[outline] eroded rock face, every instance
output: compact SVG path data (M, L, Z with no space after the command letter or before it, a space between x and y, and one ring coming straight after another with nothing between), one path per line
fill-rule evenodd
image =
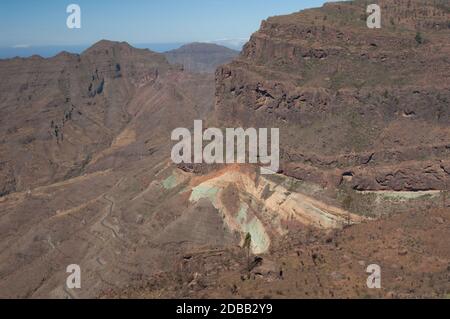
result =
M367 29L365 1L358 1L327 4L323 7L289 15L270 18L262 23L260 30L253 35L238 59L216 71L216 116L219 124L252 127L279 127L284 174L330 186L337 186L345 182L357 190L436 190L449 188L450 176L443 167L447 167L450 154L450 40L448 1L413 1L403 2L388 0L380 2L383 21L381 30ZM419 31L424 43L415 40Z
M63 53L51 59L33 58L0 61L0 296L25 298L37 295L53 298L77 298L83 296L97 296L105 286L104 282L114 282L121 263L130 262L137 266L125 266L124 284L132 278L141 278L168 267L177 253L186 249L182 244L197 248L206 244L221 247L236 244L233 235L222 230L222 221L212 205L200 203L190 206L186 205L187 199L177 195L182 189L169 189L174 183L170 179L164 183L166 171L170 169L171 130L180 127L190 127L195 119L202 118L213 109L214 77L209 74L191 74L169 64L163 55L144 50L135 49L124 43L101 41L79 56ZM75 292L64 289L66 262L79 264L86 279L86 290ZM95 272L106 274L103 278L88 279ZM73 261L65 260L68 255Z
M185 74L179 67L170 65L164 55L134 48L126 43L100 41L80 55L63 52L52 58L46 59L36 56L26 59L18 58L0 61L0 177L0 195L26 190L75 177L85 173L119 166L133 159L154 153L167 143L160 140L170 138L170 130L176 127L183 126L199 117L196 112L201 113L211 109L213 94L212 78ZM128 151L122 150L128 146Z
M301 193L289 191L284 185L278 184L262 176L258 176L250 170L237 167L228 167L212 174L201 177L201 182L194 182L191 189L190 202L195 203L201 200L206 200L212 203L222 217L224 225L231 231L239 234L243 243L246 234L252 235L252 251L256 254L266 253L270 247L271 239L288 234L288 229L306 225L324 229L338 229L346 225L362 222L364 218L334 206L326 204ZM279 178L284 181L284 176Z

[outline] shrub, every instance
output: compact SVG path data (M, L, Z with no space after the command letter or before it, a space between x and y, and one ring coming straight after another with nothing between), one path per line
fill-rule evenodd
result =
M423 44L424 40L420 32L417 32L415 38L415 39L417 43L417 44L421 45L419 44Z

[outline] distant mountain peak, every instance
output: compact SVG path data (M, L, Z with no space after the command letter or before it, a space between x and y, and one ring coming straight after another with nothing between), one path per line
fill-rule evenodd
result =
M126 42L122 42L106 40L100 40L90 47L83 52L83 54L88 54L92 53L97 52L97 53L102 51L106 53L107 52L111 50L114 51L126 52L130 52L134 51L141 50L133 47L128 43Z
M239 52L217 44L211 43L194 42L184 45L177 49L166 52L164 53L168 61L173 64L182 64L187 71L202 73L213 73L218 66L230 62L239 55Z
M130 44L124 41L121 42L117 41L113 41L104 39L94 43L91 47L91 49L99 49L115 47L128 48L132 48Z
M54 56L53 59L70 59L77 58L80 56L77 54L72 53L65 51L61 51L61 52Z
M205 52L205 51L209 53L216 52L231 52L238 55L238 51L230 49L230 48L220 45L214 43L196 42L192 42L194 43L189 43L184 45L177 49L168 52Z

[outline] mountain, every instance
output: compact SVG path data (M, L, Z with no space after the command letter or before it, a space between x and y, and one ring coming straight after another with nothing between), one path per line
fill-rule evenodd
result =
M16 191L21 191L78 176L85 171L99 153L110 148L118 136L126 127L142 140L149 135L156 139L155 133L177 127L181 124L174 115L177 111L186 113L187 118L197 110L201 111L212 106L211 98L206 102L197 97L205 94L194 95L185 105L182 94L194 94L195 88L186 87L194 84L195 76L185 74L168 63L163 55L133 48L127 44L101 41L79 55L61 53L51 59L44 59L37 56L27 59L0 60L0 89L2 96L0 107L2 139L0 145L2 155L0 194L4 195ZM207 82L202 78L199 84ZM197 90L203 90L201 84Z
M232 61L239 53L239 52L220 45L209 43L191 43L174 50L169 51L164 54L169 62L175 64L182 64L187 71L202 73L214 73L217 67L221 65Z
M100 41L79 55L63 52L52 58L44 59L38 56L0 61L0 128L2 138L0 142L0 230L0 295L14 297L58 297L96 296L106 287L103 280L111 275L123 283L131 280L129 276L124 277L116 272L120 263L137 262L136 258L146 258L150 263L147 270L126 268L132 273L146 275L159 271L170 258L166 253L174 254L176 250L167 250L168 241L164 241L165 231L184 212L179 210L180 199L172 199L173 190L163 182L173 170L170 158L170 132L177 127L191 127L195 119L202 118L213 109L214 77L208 74L190 74L168 63L164 55L145 50L136 49L125 43ZM78 295L69 293L58 282L65 277L66 262L80 264L86 277L86 289ZM215 214L205 216L205 222L216 223ZM102 269L106 272L106 277L94 275ZM226 243L218 232L216 241Z
M132 47L126 43L100 41L78 55L63 52L47 60L38 56L0 60L0 298L42 298L165 298L440 298L448 296L449 236L450 213L448 195L449 159L449 10L447 1L384 1L380 1L384 19L382 30L366 29L366 1L344 2L265 20L237 58L212 73L189 72L178 64L170 64L165 55ZM176 128L192 129L195 119L205 119L204 127L279 127L283 165L277 175L261 175L257 165L175 165L171 159L171 131ZM367 289L367 266L376 264L382 267L382 289ZM81 266L81 289L67 289L67 266L74 264ZM207 66L212 61L201 49L195 59ZM251 239L249 250L241 248L250 233Z
M448 59L450 51L450 15L447 1L404 1L385 0L379 2L382 9L382 29L369 29L366 25L366 1L327 3L323 8L307 10L289 15L270 18L262 23L261 29L252 36L238 59L217 69L216 106L218 125L242 125L248 127L277 127L281 129L282 171L285 175L329 187L347 186L358 191L426 191L448 189L450 182L450 107L450 64Z

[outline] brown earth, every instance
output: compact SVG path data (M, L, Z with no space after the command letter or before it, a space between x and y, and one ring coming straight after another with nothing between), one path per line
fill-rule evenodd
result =
M392 1L380 1L386 15L383 30L366 29L364 1L328 4L321 8L266 20L235 61L218 69L216 76L184 71L181 67L170 64L162 54L136 49L125 43L101 41L80 55L62 53L50 59L39 58L0 60L0 298L189 297L266 297L271 298L364 297L434 298L449 297L449 204L448 192L450 139L449 86L449 9L446 1L409 1L410 5ZM192 128L195 118L222 126L280 127L283 156L282 174L260 176L256 167L245 165L225 166L185 165L175 166L170 159L170 132L177 127ZM374 262L382 267L382 290L367 290L365 268ZM82 266L82 290L67 290L65 268L72 263ZM252 258L259 257L248 275L246 253L240 246L247 233L252 234ZM425 41L414 40L419 29Z
M64 53L49 59L37 57L0 61L0 88L2 92L0 104L0 128L3 138L0 144L1 163L0 200L0 297L63 297L94 296L110 275L118 270L112 265L116 262L132 262L148 270L137 270L135 274L153 272L166 262L164 244L153 243L154 247L144 253L145 258L155 259L155 263L139 265L139 261L130 261L125 255L133 252L134 246L149 247L146 237L163 237L164 229L182 214L177 200L164 202L171 194L162 192L158 176L170 168L170 132L177 127L191 127L195 119L204 117L213 108L214 82L212 75L183 72L179 67L170 65L162 54L136 49L125 43L101 41L79 55ZM65 267L72 262L86 268L86 280L92 276L90 288L77 295L64 290ZM141 224L145 235L134 229ZM216 222L213 217L204 227ZM122 267L130 274L129 264ZM106 275L96 276L101 269Z
M2 178L0 184L0 195L25 190L78 176L82 173L117 166L132 154L133 158L156 153L164 146L160 139L167 140L167 135L175 128L184 126L207 113L212 107L213 87L209 75L188 74L169 64L163 55L133 48L127 44L101 41L80 55L62 53L50 59L39 58L0 60L0 89L2 93L0 104L0 127L2 139L0 143L1 160L0 171ZM127 138L123 135L136 136L138 140ZM111 158L114 152L114 164Z
M420 211L412 211L379 220L375 222L365 223L335 232L321 232L308 228L296 232L287 237L280 238L269 254L259 257L252 257L251 271L247 272L247 258L244 250L238 248L225 250L192 250L178 256L178 262L169 270L142 281L134 283L128 288L121 291L106 290L101 297L112 298L231 298L262 298L266 299L291 298L448 298L450 289L450 257L448 246L450 215L450 210L433 210L428 212ZM381 289L368 289L366 268L374 263L381 267Z
M319 9L311 9L289 15L270 18L262 23L261 29L252 36L238 59L216 71L216 115L219 125L241 125L245 127L280 127L283 166L280 170L287 175L333 187L346 185L357 190L389 190L402 191L441 190L450 188L449 160L450 150L450 62L450 15L448 1L405 1L383 0L378 2L382 9L382 29L369 29L366 25L366 1L357 1L330 3ZM422 40L420 44L415 38L419 32Z

